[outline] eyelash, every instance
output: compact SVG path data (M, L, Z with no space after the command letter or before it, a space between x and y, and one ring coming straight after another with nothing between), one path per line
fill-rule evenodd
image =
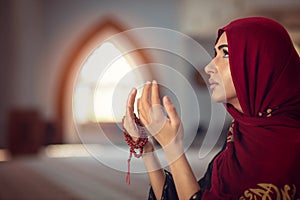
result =
M229 54L227 50L224 49L222 50L224 55L223 54L223 58L228 58L229 56ZM215 58L217 55L217 53L215 49L214 52Z
M229 57L228 51L224 49L223 50L224 56L222 57L227 58Z

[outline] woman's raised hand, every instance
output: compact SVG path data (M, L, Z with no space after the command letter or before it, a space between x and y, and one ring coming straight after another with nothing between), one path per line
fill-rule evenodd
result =
M126 111L125 115L123 119L123 125L124 127L131 136L131 137L135 138L139 137L137 124L135 123L134 108L134 104L137 91L135 88L133 88L129 95L127 100Z
M137 104L139 117L142 123L148 131L157 141L163 148L172 143L172 147L173 146L181 145L177 147L183 148L182 147L183 133L183 129L182 124L180 118L177 113L175 107L168 96L163 97L163 105L169 117L164 116L163 108L161 104L158 85L156 81L151 82L147 82L143 90L141 98L138 100Z
M124 117L123 120L123 125L127 132L129 133L133 140L135 140L139 137L146 137L144 136L139 135L139 131L137 126L138 126L135 121L134 106L135 99L137 92L136 88L133 88L128 97L126 108L126 112ZM151 140L148 140L147 144L144 147L144 153L151 152L154 150L153 144ZM141 128L140 126L139 128Z

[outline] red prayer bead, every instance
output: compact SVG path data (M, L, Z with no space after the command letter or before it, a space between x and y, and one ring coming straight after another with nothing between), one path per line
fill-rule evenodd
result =
M130 152L128 160L128 170L126 180L127 184L130 184L130 161L133 155L137 158L141 157L143 153L143 148L146 144L148 142L148 138L144 128L143 127L143 126L139 119L134 114L135 120L135 122L138 128L138 133L139 137L134 141L130 135L127 131L124 126L124 117L122 121L122 126L124 137L126 142L130 148ZM136 152L135 149L139 150L139 153Z

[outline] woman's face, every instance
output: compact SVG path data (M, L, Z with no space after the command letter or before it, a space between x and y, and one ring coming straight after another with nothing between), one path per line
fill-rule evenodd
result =
M211 91L212 89L212 99L216 102L225 103L229 103L236 107L240 111L240 106L237 97L235 88L232 79L229 63L228 46L227 39L225 31L220 37L215 47L215 51L216 55L213 59L205 68L205 72L210 76L209 80L210 86Z

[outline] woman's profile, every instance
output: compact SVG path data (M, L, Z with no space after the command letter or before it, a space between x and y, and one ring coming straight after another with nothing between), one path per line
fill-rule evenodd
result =
M282 25L273 20L261 17L251 17L235 20L219 30L215 45L215 56L205 68L205 72L208 74L212 101L223 103L233 120L227 134L227 140L221 152L216 155L209 165L206 173L202 179L197 181L183 150L184 128L173 104L170 98L166 96L161 99L156 81L146 83L143 89L142 95L137 101L137 114L140 122L162 147L169 166L169 172L161 168L158 160L155 155L154 146L150 139L143 147L143 159L148 172L151 185L149 199L238 199L242 200L253 199L300 199L300 62L299 57L287 32ZM133 89L128 98L126 113L123 122L124 129L133 136L139 137L135 120L134 105L137 90ZM168 117L163 114L162 107L166 110Z

